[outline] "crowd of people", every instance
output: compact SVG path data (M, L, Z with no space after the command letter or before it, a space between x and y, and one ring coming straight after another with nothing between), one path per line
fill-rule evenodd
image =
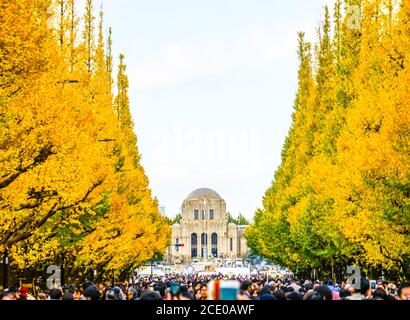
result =
M207 300L212 299L210 292L210 283L221 282L229 280L238 282L238 289L237 300L368 300L410 300L410 282L395 283L381 280L377 282L375 288L371 288L369 280L361 277L360 286L351 285L346 282L335 283L331 280L315 281L283 277L268 277L264 276L244 277L225 277L221 275L205 276L193 275L189 276L172 274L163 277L153 278L137 278L131 283L126 282L113 285L99 284L89 281L78 287L71 285L34 292L31 288L14 286L7 289L0 293L0 300Z

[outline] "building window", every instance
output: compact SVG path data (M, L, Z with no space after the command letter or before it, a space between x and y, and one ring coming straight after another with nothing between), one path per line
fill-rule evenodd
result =
M192 258L197 258L198 256L197 252L197 248L192 248L191 250L191 254Z
M199 213L198 209L195 209L194 212L194 219L197 220L198 220L198 217Z
M202 219L205 220L206 218L206 212L203 208L202 210Z
M201 245L207 245L207 235L206 233L202 233L201 236Z
M191 236L191 258L197 258L197 235L196 233L192 233Z
M210 209L210 216L209 217L211 220L214 219L214 210L212 209Z
M213 257L217 257L218 255L218 248L217 250L218 242L218 238L217 233L212 233L211 238L211 254Z
M233 238L230 238L230 251L233 251Z
M207 258L207 235L206 233L202 233L201 236L201 257L204 258L204 257Z

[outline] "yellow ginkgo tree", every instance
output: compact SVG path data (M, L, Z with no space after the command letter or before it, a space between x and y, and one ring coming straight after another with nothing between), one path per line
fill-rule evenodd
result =
M300 53L299 85L292 125L282 152L282 162L276 172L272 185L265 193L263 206L255 215L254 224L245 232L249 245L256 252L307 276L315 269L325 276L341 275L348 265L357 264L365 272L371 272L373 276L381 276L383 270L393 277L410 277L410 161L409 157L410 135L410 93L409 89L410 41L410 1L388 0L338 0L335 4L333 29L330 24L330 14L326 7L315 53L315 59L310 60L310 48L304 49L303 41L299 41ZM352 5L361 13L359 21L352 25ZM335 32L330 36L331 28Z
M75 0L27 0L1 1L0 40L0 253L10 255L12 267L19 269L33 268L41 270L44 264L58 263L75 273L78 268L89 269L112 270L121 273L164 251L169 238L169 227L158 212L158 205L148 186L148 179L141 165L128 102L125 66L119 68L124 80L118 89L123 88L120 117L118 97L114 102L112 88L112 49L106 54L104 48L102 12L99 20L97 42L94 38L93 1L87 1L85 11L83 37L78 39L80 21L75 12ZM97 248L106 245L106 251ZM115 249L119 254L113 258ZM110 35L109 48L112 42Z

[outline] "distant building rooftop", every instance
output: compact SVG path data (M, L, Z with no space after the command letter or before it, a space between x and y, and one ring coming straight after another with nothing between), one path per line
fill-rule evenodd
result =
M203 198L214 199L222 200L221 196L215 191L211 189L207 188L199 188L190 193L186 199L187 200L202 200Z

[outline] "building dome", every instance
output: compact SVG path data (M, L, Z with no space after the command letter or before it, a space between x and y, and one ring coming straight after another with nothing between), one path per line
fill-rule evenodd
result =
M186 199L187 200L201 200L204 198L211 199L215 199L222 200L221 196L215 191L211 189L207 188L199 188L190 193Z

